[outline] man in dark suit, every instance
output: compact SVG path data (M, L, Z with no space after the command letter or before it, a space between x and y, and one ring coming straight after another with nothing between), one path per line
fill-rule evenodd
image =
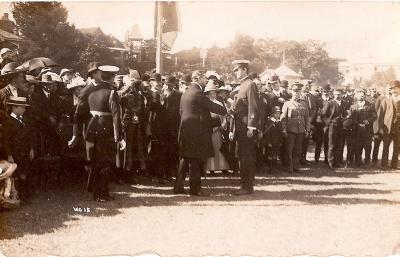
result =
M41 136L41 144L40 155L48 154L55 155L59 155L61 150L61 144L60 139L57 133L57 127L61 112L59 97L56 93L58 83L53 75L43 73L40 85L35 88L32 94L31 99L32 104L31 111L33 121Z
M180 120L180 102L182 94L177 90L177 79L173 76L167 76L165 84L167 87L163 92L163 97L162 104L164 108L164 112L163 115L165 119L165 123L161 125L165 128L165 133L164 142L167 147L166 150L166 179L171 180L172 176L176 176L177 171L177 167L179 159L178 137Z
M393 142L393 150L391 164L391 168L394 169L398 169L398 161L400 150L400 81L397 80L393 82L394 89L395 111L395 116L393 124L392 134Z
M355 163L357 167L361 166L362 156L362 151L365 150L365 165L369 165L370 161L372 144L373 130L372 125L376 118L376 113L373 104L366 101L365 91L359 90L361 91L356 92L355 97L357 101L350 108L350 119L354 122L355 138L354 143Z
M372 159L373 164L376 164L378 160L378 154L380 145L383 140L383 148L381 160L381 167L386 168L388 164L389 147L391 143L392 139L392 127L395 119L395 115L396 109L395 102L393 98L393 85L387 87L384 95L379 96L376 100L375 105L375 109L377 113L377 118L373 124L374 136L374 146L373 150Z
M331 169L338 166L342 163L343 159L344 136L343 127L343 119L347 117L347 108L342 100L342 89L335 89L333 93L333 100L331 100L325 104L322 110L322 114L325 119L325 125L327 126L328 140L328 164Z
M174 187L174 193L179 194L184 194L184 182L188 169L190 172L190 194L197 196L205 196L208 195L201 190L201 174L204 161L208 158L214 155L211 136L212 132L211 119L210 111L222 115L227 113L224 107L214 103L203 94L202 87L204 84L204 75L199 71L194 71L192 75L192 83L182 95L180 103L180 116L181 116L178 139L181 159L179 165L178 175Z
M16 184L16 188L19 193L20 199L24 201L28 200L29 196L33 192L31 183L32 179L29 177L30 173L30 167L31 161L34 157L33 142L33 128L30 119L24 115L26 109L29 105L25 97L16 97L12 96L8 99L7 104L10 108L10 117L6 130L9 132L5 134L7 143L10 147L10 153L12 156L14 162L18 165L14 178Z
M8 85L1 89L0 90L0 109L6 111L6 103L10 96L21 97L26 97L27 95L23 89L24 84L25 80L24 69L16 62L11 62L6 64L1 71L1 79L9 81Z
M250 194L254 192L254 188L253 188L256 165L256 150L255 139L257 136L257 132L259 128L260 104L257 86L252 80L248 78L249 66L249 61L245 60L235 60L233 63L233 70L236 75L236 77L240 82L240 88L235 98L234 107L235 127L236 139L238 143L238 153L240 166L241 188L234 192L237 195Z
M309 120L311 120L313 116L314 117L315 117L317 110L317 97L310 93L311 87L311 81L307 81L309 82L302 88L303 93L301 97L308 109ZM308 149L309 144L310 134L306 134L303 138L302 148L301 155L301 159L300 161L302 165L308 165L308 161L306 160Z

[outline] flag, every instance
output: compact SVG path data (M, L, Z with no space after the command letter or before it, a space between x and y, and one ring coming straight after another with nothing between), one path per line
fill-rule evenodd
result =
M167 45L171 49L177 37L177 32L181 30L180 18L178 4L177 2L155 2L155 15L154 32L155 38L157 35L158 13L158 4L162 5L161 26L162 24L162 37L163 43Z

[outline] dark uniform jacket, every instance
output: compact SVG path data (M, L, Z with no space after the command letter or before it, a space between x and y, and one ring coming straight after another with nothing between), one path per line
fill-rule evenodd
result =
M94 157L96 161L115 162L116 147L116 143L122 139L122 135L120 111L119 98L117 93L110 83L104 82L94 86L93 84L82 89L80 97L81 102L77 109L75 116L79 117L87 117L87 109L91 112L99 112L104 114L98 114L93 113L86 130L86 141L94 143L91 159Z
M211 117L210 112L221 114L221 115L226 114L226 110L224 107L214 103L208 98L204 94L200 87L197 83L192 83L182 95L180 103L180 110L181 118L178 138L181 157L202 159L204 160L214 155L211 136L212 132Z
M263 133L263 137L261 140L262 145L265 146L269 147L275 150L280 148L283 138L283 132L282 134L283 129L282 124L280 120L276 120L272 117L271 117L267 119L266 120L264 126Z
M309 130L310 128L308 109L306 105L303 100L299 99L300 100L291 100L287 102L283 105L281 118L283 130L289 133L302 134Z
M258 94L258 90L256 84L250 79L246 77L241 81L240 88L235 98L234 108L235 116L235 127L236 131L247 131L248 128L252 128L255 129L259 128L260 110L260 103Z

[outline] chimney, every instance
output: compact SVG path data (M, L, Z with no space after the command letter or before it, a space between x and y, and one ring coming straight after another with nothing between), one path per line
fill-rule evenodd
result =
M9 20L9 18L8 13L4 13L2 20Z

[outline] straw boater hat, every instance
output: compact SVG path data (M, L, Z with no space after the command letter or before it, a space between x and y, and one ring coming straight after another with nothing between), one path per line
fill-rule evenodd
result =
M61 78L64 74L68 73L71 73L72 75L73 71L72 69L65 68L63 69L62 69L59 75Z
M10 97L7 102L8 105L19 106L30 106L27 101L27 98L25 97L20 97L10 96Z
M55 83L62 83L62 81L61 77L57 74L53 72L49 72L42 74L41 78L41 82L44 83L48 84Z
M205 93L213 91L217 91L217 88L211 80L208 84L207 82L206 88L205 86L204 93Z

